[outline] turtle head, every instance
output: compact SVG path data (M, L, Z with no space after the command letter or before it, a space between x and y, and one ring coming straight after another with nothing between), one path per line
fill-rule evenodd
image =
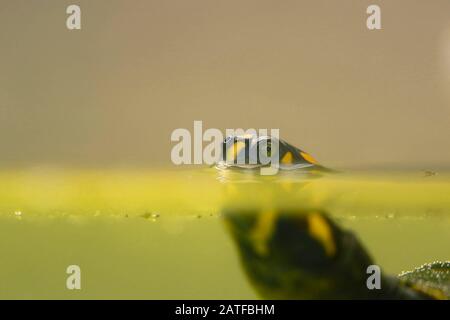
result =
M312 156L305 152L289 144L283 140L270 136L240 135L234 135L226 138L222 144L222 155L216 166L218 169L253 169L276 164L280 170L294 170L299 169L322 168Z

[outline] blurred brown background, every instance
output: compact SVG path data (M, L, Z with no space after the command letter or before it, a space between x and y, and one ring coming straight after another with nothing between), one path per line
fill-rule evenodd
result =
M326 165L341 167L402 166L426 169L450 166L450 0L422 1L302 0L268 1L263 0L225 1L191 0L97 0L93 1L29 0L0 0L0 167L37 165L86 166L98 167L170 165L170 134L175 128L192 127L194 120L203 120L206 127L229 128L280 128L282 137L309 152ZM82 8L82 31L66 30L66 6L77 3ZM366 9L369 4L379 4L382 10L382 31L369 31L366 27Z

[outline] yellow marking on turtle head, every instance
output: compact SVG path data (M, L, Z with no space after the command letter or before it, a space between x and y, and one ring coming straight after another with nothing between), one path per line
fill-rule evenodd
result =
M261 255L268 255L268 248L267 244L269 239L273 233L276 219L276 214L272 211L262 213L260 216L259 216L255 226L251 231L250 235L255 251Z
M292 164L293 160L293 156L291 152L288 151L283 157L281 160L281 163L284 164Z
M239 153L244 147L245 149L245 142L241 141L236 141L233 145L228 148L227 153L227 159L228 161L232 161L236 160Z
M312 164L316 164L318 163L316 159L309 154L305 152L303 152L301 151L300 153L303 158L308 162Z
M334 256L336 252L336 245L333 237L331 228L329 224L319 213L314 213L308 216L308 222L309 232L311 236L321 243L325 251L328 256Z

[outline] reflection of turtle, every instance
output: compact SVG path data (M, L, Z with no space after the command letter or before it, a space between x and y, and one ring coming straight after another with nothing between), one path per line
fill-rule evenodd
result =
M288 209L275 206L271 208L248 208L229 205L224 210L225 221L231 234L237 245L244 268L253 286L263 298L274 299L448 299L450 287L450 262L435 262L396 277L380 274L381 289L369 289L367 282L370 275L368 268L373 262L366 250L352 233L341 228L322 209ZM278 152L282 169L289 170L289 164L299 168L322 169L311 156L280 140L280 148ZM226 167L222 161L219 167L223 169L235 168L246 169L245 163L238 166L228 156ZM241 152L236 145L243 138L234 138L234 145L227 144L227 148L235 148L234 158ZM256 163L247 169L253 169L261 164ZM264 139L266 146L270 138Z

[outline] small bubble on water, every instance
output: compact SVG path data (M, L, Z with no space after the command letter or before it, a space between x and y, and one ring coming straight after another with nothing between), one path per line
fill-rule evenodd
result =
M156 222L157 220L160 216L158 213L153 213L151 216L151 220L152 222Z
M140 216L145 219L150 220L153 222L157 220L160 216L160 214L158 213L147 212Z
M23 213L20 211L16 211L15 210L14 215L16 218L16 219L21 220L23 217Z

